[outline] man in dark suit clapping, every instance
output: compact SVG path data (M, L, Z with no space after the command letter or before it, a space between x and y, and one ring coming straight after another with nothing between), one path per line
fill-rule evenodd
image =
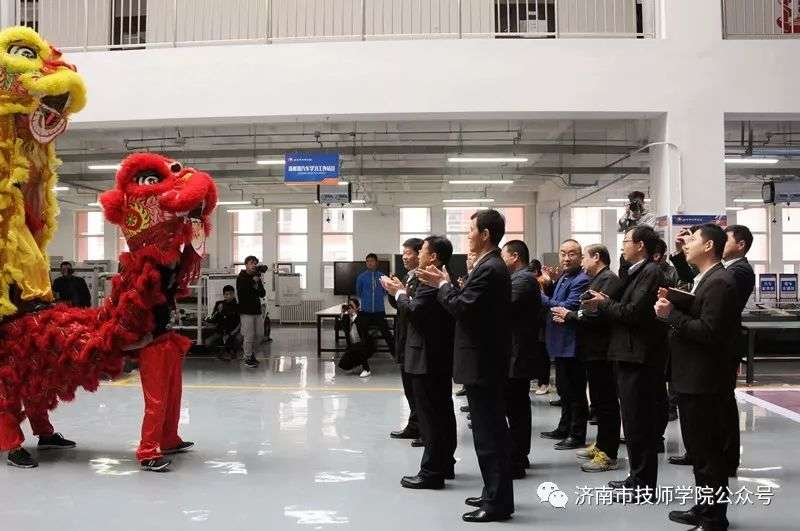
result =
M448 272L431 265L418 273L421 282L439 289L438 300L455 319L454 380L466 386L468 402L472 418L473 439L484 484L482 495L464 502L479 509L462 515L466 522L486 522L508 520L514 511L514 499L509 457L510 441L505 416L504 384L507 378L511 348L511 285L509 273L500 256L498 245L505 233L505 219L496 210L481 210L472 215L468 237L469 249L477 255L474 268L461 289L451 282Z
M705 530L724 530L728 529L727 503L720 500L728 486L728 472L723 451L725 442L724 419L725 399L730 388L730 371L726 370L735 358L735 347L741 323L741 315L737 302L736 284L721 262L727 236L718 225L706 224L697 229L686 241L684 248L687 260L699 270L693 289L694 299L683 308L676 308L666 297L665 290L661 290L655 307L656 315L670 326L671 365L673 384L678 395L682 434L693 464L696 485L714 492L713 501L702 501L687 511L674 511L669 514L670 520L687 525L700 526Z
M453 478L454 454L456 447L456 425L452 395L453 345L454 325L453 318L437 301L438 289L427 285L418 286L414 295L410 297L397 278L382 277L381 282L388 293L396 296L398 311L404 313L407 320L407 332L403 368L410 378L425 445L419 472L414 476L402 477L401 486L414 489L440 489L444 487L444 480ZM448 263L452 255L452 244L445 237L431 236L425 239L419 257L419 266L423 268L432 265L438 268Z

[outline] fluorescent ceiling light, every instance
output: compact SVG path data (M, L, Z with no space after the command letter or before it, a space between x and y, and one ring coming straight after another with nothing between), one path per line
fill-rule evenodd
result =
M616 202L625 203L629 202L629 199L617 198L611 198L606 200L609 202ZM647 198L646 200L645 198L645 202L651 202L651 199Z
M53 188L53 190L54 192L69 191L69 187L61 186L57 186Z
M729 158L726 157L724 160L726 164L777 164L780 160L776 158L765 158L751 157Z
M462 210L467 207L444 207L443 209L446 211L451 210ZM486 210L490 208L486 206L474 206L476 207L471 207L477 210Z
M763 203L763 199L759 198L743 198L741 199L734 199L733 202L736 203Z
M121 165L119 164L99 164L95 165L88 165L88 169L91 170L116 170L120 169Z
M351 203L356 204L365 204L366 202L366 200L362 199L355 199L351 201Z
M528 162L528 158L522 157L449 157L447 162L456 163L510 163L517 162L519 163Z
M450 180L448 184L475 185L481 185L485 184L488 185L492 184L503 185L509 185L514 184L514 180Z
M341 208L341 210L361 211L371 211L374 209L371 207L357 207L355 208Z
M221 201L217 202L218 207L219 206L232 205L247 205L251 204L251 201Z
M284 165L286 160L282 159L261 159L263 160L258 160L257 159L256 164L261 165Z
M340 186L348 186L349 184L349 182L343 181L339 181L337 184Z
M730 206L725 208L727 209L725 210L740 211L745 209L742 207L736 207Z
M101 206L99 202L91 202L93 203L88 203L87 206L93 207L97 207Z
M478 203L489 202L493 202L496 200L489 198L472 198L470 199L446 199L441 202L446 203Z
M228 209L225 211L230 212L238 213L241 212L271 212L271 209L267 208L251 208L249 209Z

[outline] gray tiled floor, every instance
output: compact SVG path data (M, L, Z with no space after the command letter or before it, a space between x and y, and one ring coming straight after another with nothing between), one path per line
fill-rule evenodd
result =
M195 357L186 363L182 434L198 443L196 451L177 458L172 472L166 474L140 473L133 456L143 403L136 379L102 387L96 395L81 393L74 403L62 405L52 416L57 429L80 443L76 450L40 454L41 468L29 471L0 467L0 529L12 531L34 529L92 530L191 529L348 529L379 530L471 528L460 520L464 497L480 494L480 480L470 434L460 414L457 477L444 491L409 491L398 486L401 475L416 472L421 449L411 449L406 441L389 440L387 432L400 426L406 414L396 368L386 358L373 362L373 376L366 380L340 373L330 361L318 361L311 353L314 337L312 329L276 329L276 342L265 348L263 365L253 372L233 363ZM515 482L517 512L512 522L482 526L486 528L588 529L686 529L665 519L667 510L681 507L575 506L577 486L602 486L607 480L625 477L624 471L590 476L579 471L571 452L556 452L551 442L538 438L538 431L554 428L558 409L546 405L553 395L534 398L533 466L527 479ZM741 403L743 434L743 467L731 486L755 491L759 485L776 488L771 504L731 507L732 529L799 529L800 462L797 458L800 424L746 403ZM570 498L565 510L538 501L537 486L544 481L555 481ZM660 484L692 486L691 469L667 465L661 456ZM667 454L680 452L678 423L671 423L667 435Z

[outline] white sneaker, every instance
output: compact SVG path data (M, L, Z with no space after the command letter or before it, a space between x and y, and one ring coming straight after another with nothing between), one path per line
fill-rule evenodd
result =
M363 370L360 374L359 377L364 378L371 376L371 372L367 370Z
M549 393L550 392L549 387L550 386L544 385L540 385L534 394L537 395L545 395Z

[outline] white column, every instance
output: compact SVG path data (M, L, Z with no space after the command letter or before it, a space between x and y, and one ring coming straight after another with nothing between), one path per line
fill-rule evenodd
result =
M307 292L315 294L320 294L322 286L321 271L322 249L322 208L313 207L308 209L308 265Z
M617 229L618 227L616 210L601 210L601 225L602 229L601 240L603 244L608 248L611 260L611 269L616 273L619 269L619 257L621 252L617 245Z
M783 273L783 243L782 239L783 229L783 225L782 206L773 204L768 207L768 216L767 225L769 245L768 257L769 261L767 270L770 272Z

